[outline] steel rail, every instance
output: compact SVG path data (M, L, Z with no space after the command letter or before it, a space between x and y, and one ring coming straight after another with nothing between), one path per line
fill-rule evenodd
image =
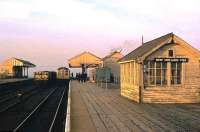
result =
M41 104L44 104L48 99L58 88L57 88L55 89L54 89L42 100L30 114L18 125L17 126L13 131L14 132L18 131L30 117L43 105Z
M0 104L1 104L10 100L19 96L16 95L16 91L18 90L14 91L12 91L14 92L7 95L3 95L7 97L0 99ZM23 96L35 90L36 90L36 88L32 88L26 91L24 91L25 92L21 95ZM25 89L24 87L23 91L24 89Z
M49 129L49 132L52 132L54 124L55 124L55 121L57 117L58 112L60 108L61 104L63 100L64 95L66 90L66 88L64 88L61 98L60 97L59 103L54 116L53 120Z
M11 104L10 104L6 107L2 109L0 109L0 113L2 113L11 108L15 106L16 105L21 103L22 102L19 101L15 102ZM31 90L24 93L25 94L21 96L28 95L28 93L33 92L33 93L31 93L28 97L29 97L33 96L31 95L35 93L34 92L36 92L36 91L37 89L35 88L31 89ZM9 100L5 100L6 103L8 101L12 99L7 99ZM11 98L16 98L17 96L13 97ZM2 102L1 101L1 103L2 103Z

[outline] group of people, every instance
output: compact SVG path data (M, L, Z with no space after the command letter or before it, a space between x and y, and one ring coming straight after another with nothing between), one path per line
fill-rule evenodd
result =
M78 82L83 82L83 83L87 81L87 73L84 73L80 74L82 73L77 73L76 76L76 80L80 81Z

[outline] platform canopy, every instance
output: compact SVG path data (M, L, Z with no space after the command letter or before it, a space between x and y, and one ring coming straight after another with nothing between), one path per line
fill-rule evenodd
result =
M28 75L28 68L36 67L36 65L28 61L17 58L11 57L13 58L10 58L4 61L0 64L0 75L4 77L1 78L22 78L26 77L27 79Z
M2 66L9 66L14 67L12 66L26 67L36 67L36 65L31 63L31 62L17 58L12 57L12 58L6 60L1 63Z
M84 52L68 60L69 66L71 68L83 68L83 66L87 68L90 68L100 66L98 65L102 64L101 58L100 58L93 54L89 52Z

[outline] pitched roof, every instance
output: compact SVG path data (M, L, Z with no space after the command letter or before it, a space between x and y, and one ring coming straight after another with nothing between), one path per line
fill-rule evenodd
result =
M73 59L77 58L83 55L88 54L95 57L99 59L101 59L101 58L89 52L84 51L83 53L82 51L82 53L75 56L67 60L69 61Z
M70 70L68 68L64 67L60 67L56 70L60 70L64 69L65 70Z
M22 59L16 58L12 58L19 61L23 63L23 65L30 66L31 67L35 67L36 65L28 61Z
M108 55L103 58L102 59L102 60L106 60L106 59L111 57L117 53L121 54L121 56L124 56L120 53L122 52L117 51L116 51L112 52L112 53Z
M0 63L1 66L9 66L7 65L12 66L20 66L31 67L35 67L36 65L28 61L21 59L13 57L11 58L10 58L6 60L4 60L4 61ZM20 62L20 64L15 62L18 62L16 61Z
M174 43L179 44L183 46L189 50L191 50L194 54L195 56L199 58L200 56L200 51L197 49L193 47L181 38L176 35L172 33L170 33L165 35L150 41L145 43L128 54L118 61L118 62L122 62L134 60L141 60L146 59L144 58L153 52L157 50L161 47L167 44L169 44Z
M159 45L163 42L168 40L173 37L173 33L168 33L170 34L167 34L158 38L155 39L147 42L143 44L139 47L134 50L125 56L121 59L118 61L120 62L132 60L134 60L140 57L141 57L149 51Z
M75 56L75 57L72 58L68 60L69 67L71 68L74 67L72 68L77 68L82 67L82 64L87 64L89 67L89 65L91 66L92 64L97 65L101 63L101 58L100 58L93 54L89 52L84 52L80 54Z

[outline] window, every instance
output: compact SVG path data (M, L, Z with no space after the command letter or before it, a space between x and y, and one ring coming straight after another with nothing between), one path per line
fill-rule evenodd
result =
M182 63L180 62L172 62L171 65L171 84L181 84L181 77L182 67Z
M168 52L168 56L171 57L175 56L174 55L173 50L169 50Z
M154 85L155 83L155 62L151 61L149 63L149 83L150 85Z
M148 64L148 73L145 74L146 77L147 75L148 81L147 79L148 83L146 84L153 85L166 85L167 83L167 79L166 75L167 69L167 62L159 62L149 61Z

